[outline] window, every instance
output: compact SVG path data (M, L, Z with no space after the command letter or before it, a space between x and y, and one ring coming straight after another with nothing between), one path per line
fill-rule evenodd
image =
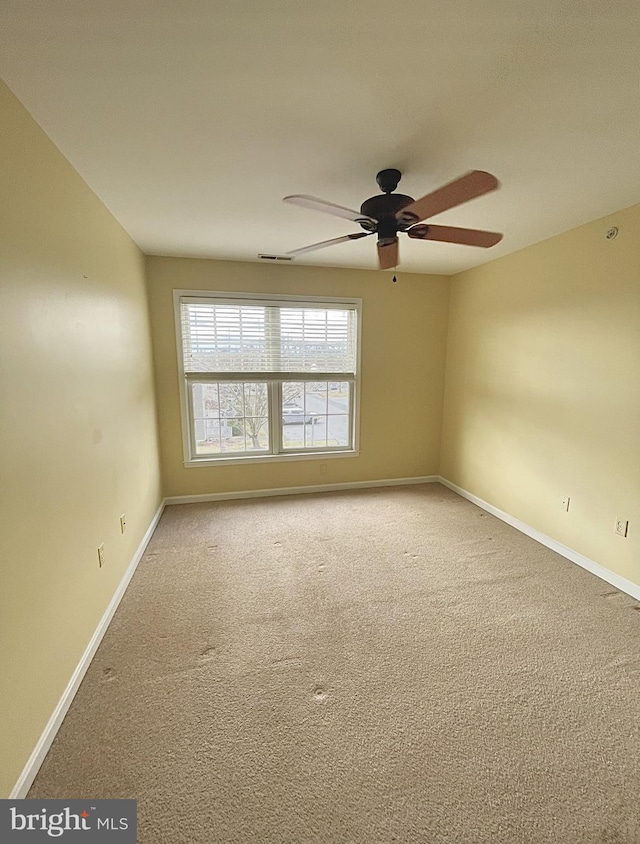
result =
M360 300L273 296L257 298L241 294L175 291L179 370L181 385L185 464L190 465L228 461L251 461L351 454L356 453Z

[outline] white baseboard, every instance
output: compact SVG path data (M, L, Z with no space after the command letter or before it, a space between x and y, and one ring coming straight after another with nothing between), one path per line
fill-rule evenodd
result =
M621 591L626 593L635 599L640 601L640 586L613 572L574 550L510 515L444 478L440 477L438 481L454 492L545 546L588 571Z
M156 512L118 586L85 651L40 738L8 799L21 799L25 798L58 731L97 649L122 598L161 516L165 505L163 500Z
M253 490L195 495L173 496L165 498L165 505L207 502L264 497L269 497L357 489L403 485L408 485L439 482L440 478L434 475L416 477L326 484Z

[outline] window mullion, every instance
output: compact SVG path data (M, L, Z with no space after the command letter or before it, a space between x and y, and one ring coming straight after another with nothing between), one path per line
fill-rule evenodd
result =
M356 384L355 379L349 381L349 408L350 432L349 447L353 449L355 441L355 421L356 393Z
M282 386L280 381L271 381L269 385L270 413L270 424L271 450L273 454L280 454L282 450L282 414L281 410L282 404Z
M194 397L193 398L194 388L192 384L186 383L186 392L188 399L187 404L187 408L189 423L189 442L190 456L192 457L197 453L195 427L195 415L193 403Z
M280 311L279 307L271 307L267 306L265 310L265 326L267 358L267 367L270 372L276 372L281 370L281 334ZM270 416L271 450L273 454L280 454L282 447L281 417L282 393L280 381L269 381Z

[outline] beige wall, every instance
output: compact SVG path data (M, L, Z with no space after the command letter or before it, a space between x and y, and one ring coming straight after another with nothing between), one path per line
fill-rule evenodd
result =
M422 476L438 472L449 281L444 277L398 273L398 283L392 284L391 273L187 259L153 257L146 259L152 323L165 495L172 496ZM172 289L194 289L363 298L360 453L359 457L246 465L185 468L183 462L175 334ZM328 468L325 476L320 474L321 462Z
M0 704L0 797L8 796L77 665L160 502L158 456L143 255L8 90L0 82L0 197ZM106 566L98 569L97 545L104 541ZM127 514L127 533L120 535L119 515Z
M452 278L441 470L444 477L622 576L640 584L640 236L640 206L635 206ZM619 538L613 531L616 516L631 520L628 539ZM607 242L604 233L613 225L620 227L618 238ZM563 496L571 496L570 512L561 511L559 500Z

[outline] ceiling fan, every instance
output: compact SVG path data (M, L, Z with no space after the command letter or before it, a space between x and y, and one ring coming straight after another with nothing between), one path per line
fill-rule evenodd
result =
M495 176L485 171L474 170L417 200L402 194L394 193L402 174L396 169L384 169L377 174L376 180L383 193L365 200L359 212L308 195L293 195L285 197L282 201L349 219L359 224L364 231L349 234L290 251L288 255L297 256L336 244L377 234L378 238L377 246L380 269L394 269L398 263L398 232L406 232L411 239L441 241L487 248L497 244L503 237L501 233L447 226L425 224L421 221L496 189L499 183Z

